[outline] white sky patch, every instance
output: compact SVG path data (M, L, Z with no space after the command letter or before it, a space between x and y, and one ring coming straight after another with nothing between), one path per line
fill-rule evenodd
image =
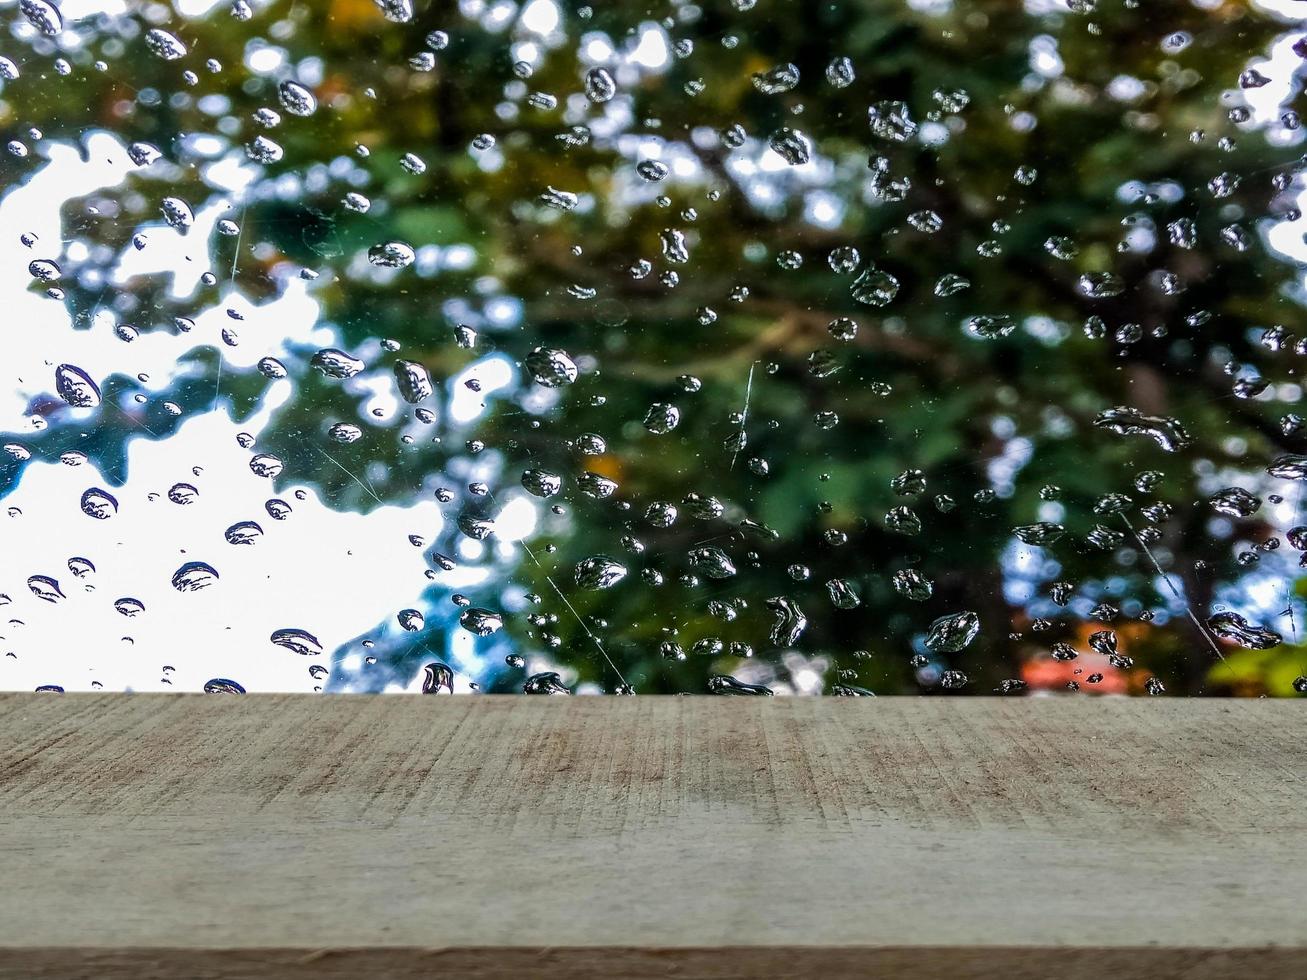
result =
M250 690L313 690L309 664L329 666L333 650L415 602L426 586L424 552L408 543L409 533L433 534L443 519L434 499L405 507L381 507L366 515L335 511L306 486L304 500L249 471L250 452L236 443L239 426L216 412L192 418L167 440L133 439L128 446L128 483L113 488L90 463L75 467L33 459L6 505L22 512L16 516L0 515L0 549L23 560L6 562L0 574L0 589L12 602L0 608L0 688L22 690L48 683L85 691L97 680L109 690L198 690L212 677L232 678ZM172 575L187 561L205 561L220 573L216 583L197 592L180 592L171 585ZM325 648L321 657L302 656L268 642L272 631L288 627L308 630ZM105 489L119 500L117 514L100 521L81 512L80 495L92 486ZM34 597L25 580L35 573L57 579L67 598L53 603ZM223 531L247 519L257 522L265 533L252 545L229 545ZM175 483L189 483L199 490L192 504L176 505L166 494ZM263 504L276 495L294 508L286 520L272 520ZM140 599L146 610L129 619L114 609L116 599ZM97 570L78 580L66 566L72 557L88 558ZM170 686L162 682L164 665L175 667Z

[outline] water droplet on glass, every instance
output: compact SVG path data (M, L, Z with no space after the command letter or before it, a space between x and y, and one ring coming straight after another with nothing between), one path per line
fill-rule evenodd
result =
M57 7L46 0L20 0L19 9L30 24L41 33L48 36L58 35L63 29L63 19Z
M593 103L604 103L612 99L616 93L617 87L612 75L604 67L594 67L587 72L584 79L584 86L586 95Z
M555 348L537 347L528 354L524 363L533 380L544 387L553 388L571 384L576 381L579 372L575 363L565 351Z
M176 570L171 579L172 586L180 592L195 592L206 588L216 583L219 578L218 572L210 565L201 561L193 561L185 563Z
M269 638L271 643L303 656L317 656L324 653L324 648L316 637L304 630L295 628L285 628L274 631Z
M55 370L55 388L60 397L69 405L76 408L95 408L101 404L101 392L99 387L81 368L68 364L61 364Z
M967 611L939 617L930 624L924 641L927 649L937 653L954 653L959 652L969 645L979 632L980 625L978 616L975 612Z
M589 590L600 590L610 588L627 576L627 567L607 556L597 555L582 560L576 564L574 571L574 580L577 586Z
M1220 612L1208 618L1207 624L1214 634L1220 638L1230 640L1247 649L1260 650L1270 649L1281 644L1284 640L1280 634L1268 628L1249 623L1244 617L1232 612Z
M157 28L148 30L145 36L145 45L157 56L165 60L176 60L185 57L188 52L184 43L170 32Z

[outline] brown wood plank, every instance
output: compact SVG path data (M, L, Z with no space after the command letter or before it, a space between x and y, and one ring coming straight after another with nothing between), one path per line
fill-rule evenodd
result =
M656 976L778 975L1232 977L1307 976L1307 710L1296 702L1075 699L813 699L0 695L0 868L0 976Z

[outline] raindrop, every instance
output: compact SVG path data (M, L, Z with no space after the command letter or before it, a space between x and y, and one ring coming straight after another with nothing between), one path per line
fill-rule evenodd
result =
M900 286L898 279L887 272L868 266L853 283L850 290L852 296L857 302L876 307L885 307L897 296Z
M249 468L257 477L274 478L280 474L284 467L283 461L278 457L272 454L257 454L249 461Z
M772 696L774 692L765 686L745 683L730 675L714 675L709 678L708 685L708 693L715 695L758 696Z
M667 165L658 161L650 160L643 160L636 164L636 170L640 177L649 182L659 182L666 178L670 171Z
M410 608L402 610L397 614L397 621L403 630L407 632L421 632L425 627L425 618L419 610Z
M397 360L394 366L394 374L400 395L407 403L415 405L430 397L433 391L432 381L429 373L425 367L417 362L406 360Z
M396 23L408 23L413 19L414 13L412 0L374 0L377 7L382 13L386 20Z
M1284 640L1279 633L1264 627L1252 624L1238 614L1231 612L1221 612L1208 618L1207 624L1214 634L1223 639L1231 640L1244 648L1258 650L1270 649L1281 644Z
M1015 330L1016 324L1010 315L1003 314L996 315L979 315L971 317L967 323L967 331L977 338L989 340L1008 336Z
M487 637L499 631L503 625L503 619L501 615L488 609L477 607L468 607L461 612L459 619L460 626L479 637Z
M447 665L441 662L432 662L423 666L422 694L438 694L443 690L452 695L453 691L454 674L452 669Z
M574 571L574 579L577 586L589 590L599 590L611 588L627 576L627 567L607 556L597 555L582 560L576 564Z
M758 91L768 95L779 94L790 91L798 85L800 78L800 73L798 67L790 63L785 63L774 67L764 72L757 72L752 75L752 81L754 86Z
M218 572L209 564L199 561L191 561L180 566L170 579L174 588L180 592L195 592L213 585L219 578Z
M1271 476L1283 479L1299 481L1307 479L1307 455L1291 454L1283 454L1275 458L1265 471Z
M264 534L263 530L259 524L253 521L240 521L229 526L224 533L225 540L232 545L252 545Z
M310 361L311 366L317 369L326 377L336 379L345 379L353 377L362 371L365 366L363 361L348 353L336 348L324 348L315 353Z
M131 597L124 597L114 601L114 607L116 611L125 617L129 618L133 618L145 611L145 604L138 599Z
M317 656L324 653L324 649L319 640L310 633L304 630L295 628L284 628L274 631L269 638L271 643L303 656Z
M58 264L50 260L33 260L28 267L28 272L33 278L43 282L53 282L59 279L61 275L61 270Z
M796 601L786 596L774 596L766 600L766 606L773 612L775 619L769 637L772 644L778 647L792 647L806 629L808 622L806 617Z
M32 594L37 598L49 602L54 603L66 598L57 580L49 576L43 575L33 575L27 578L27 585Z
M1085 296L1092 299L1100 299L1118 296L1124 291L1125 286L1122 280L1115 273L1103 272L1096 272L1083 274L1079 279L1077 285L1080 292Z
M555 348L537 347L528 354L524 363L533 380L544 387L551 388L572 384L578 378L578 369L575 363L565 351Z
M405 268L415 260L416 255L412 247L406 243L399 241L389 241L374 245L369 249L368 256L369 261L372 265L382 268Z
M246 694L246 689L236 681L224 678L215 678L206 682L203 686L204 694Z
M676 428L680 421L680 411L676 406L665 403L656 403L651 405L643 421L644 427L651 433L657 435L667 434Z
M193 226L195 218L192 209L185 201L175 197L166 197L161 200L160 209L168 225L179 231L186 232Z
M58 35L63 29L63 19L57 7L46 0L20 0L19 9L30 24L41 33L48 36Z
M82 494L80 506L83 512L89 516L98 520L106 520L118 512L118 502L115 497L103 489L93 487L88 489Z
M868 111L869 124L874 135L889 142L902 143L907 141L917 132L917 125L912 119L907 105L900 101L882 101L870 107Z
M562 490L562 476L542 468L534 467L524 471L520 481L523 487L534 496L545 498L553 497Z
M933 595L933 583L916 568L907 568L895 572L892 578L893 585L897 593L913 601L925 601Z
M717 547L702 547L693 550L689 553L690 565L695 571L712 579L726 579L736 575L736 568L728 555L721 549Z
M825 72L828 83L833 87L840 89L845 88L852 84L856 77L853 63L848 57L836 57L828 65Z
M1045 546L1053 543L1060 539L1065 533L1065 527L1060 524L1049 522L1038 522L1031 524L1018 526L1013 529L1013 533L1024 543L1036 546Z
M198 497L198 491L196 487L188 483L180 482L171 487L167 494L168 499L172 502L179 505L188 505L193 503Z
M154 54L165 60L176 60L185 57L188 52L186 46L175 35L158 28L153 28L145 34L145 44Z
M1209 497L1209 504L1218 512L1229 516L1244 518L1251 516L1261 505L1261 499L1244 489L1237 487L1231 487L1220 491Z
M838 609L855 609L861 604L861 600L857 592L849 582L843 579L836 578L828 580L826 584L828 596L833 606Z
M287 112L297 116L304 117L309 116L316 112L318 103L314 94L306 87L292 80L286 80L281 82L278 88L278 96L280 102Z
M584 79L585 94L593 103L605 103L613 98L617 90L616 84L608 70L602 67L594 67L587 72Z
M811 153L810 145L806 137L798 131L787 127L782 127L773 133L769 139L769 146L775 152L788 164L796 166L808 163Z
M928 628L925 643L926 648L937 653L954 653L959 652L969 645L979 632L980 625L978 615L974 612L967 611L940 617L933 621Z
M257 135L246 145L245 150L247 157L254 162L264 164L271 164L280 161L284 154L283 148L278 143L263 135Z
M80 368L69 364L61 364L55 370L55 387L57 392L66 403L75 408L95 408L101 404L101 390L87 373Z
M1175 418L1146 416L1137 409L1123 406L1118 406L1099 413L1094 421L1094 425L1120 435L1145 435L1152 439L1166 452L1177 452L1189 446L1193 440L1181 424Z
M529 695L570 695L571 691L566 686L557 672L540 672L529 677L523 686L523 692Z

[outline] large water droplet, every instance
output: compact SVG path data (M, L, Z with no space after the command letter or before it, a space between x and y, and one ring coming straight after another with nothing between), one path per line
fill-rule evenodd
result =
M924 641L926 648L938 653L953 653L961 651L971 643L979 632L980 625L978 616L975 612L965 611L939 617L930 624Z
M62 30L64 25L62 16L55 5L44 0L20 0L19 9L26 19L36 30L48 36L58 35Z
M786 163L796 166L808 163L811 155L810 145L806 137L801 133L788 127L782 127L774 132L769 139L769 147L784 159Z
M907 142L917 131L917 125L912 118L907 104L900 101L882 101L871 106L868 111L868 118L873 134L881 139L897 143Z
M721 548L708 546L695 549L689 553L690 564L696 571L713 579L724 579L732 577L737 573L736 568L728 555Z
M602 554L584 559L576 564L574 571L574 579L577 586L589 590L600 590L610 588L622 580L627 574L626 566Z
M414 11L412 0L373 0L386 19L395 23L408 23L413 19Z
M562 478L559 474L537 467L533 467L524 471L520 480L522 486L532 494L538 497L545 498L552 497L562 490Z
M770 640L773 645L779 647L793 647L806 628L808 623L806 616L795 600L786 596L774 596L766 600L766 605L774 614L775 618L770 634Z
M241 684L233 680L224 678L214 678L204 683L203 690L205 694L245 694L246 690Z
M531 695L570 695L571 691L566 686L557 672L542 672L533 675L526 681L523 687L524 693Z
M66 598L57 580L52 577L44 575L32 575L27 580L28 587L34 596L45 601L53 603Z
M584 86L586 95L592 102L603 103L612 99L616 93L617 89L616 83L608 70L602 67L594 67L587 72L584 79Z
M1281 644L1284 640L1280 634L1268 628L1249 623L1244 617L1232 612L1220 612L1208 618L1207 624L1214 634L1221 638L1231 640L1248 649L1261 650L1270 649Z
M106 520L118 512L118 502L116 498L105 490L93 486L82 493L80 505L83 512L89 516L99 520Z
M567 352L555 348L537 347L527 355L524 363L533 380L544 387L552 388L572 384L578 378L578 368Z
M790 91L798 85L800 78L800 73L797 65L786 63L774 67L764 72L757 72L752 75L752 81L755 88L762 93L770 95L779 94Z
M433 389L430 374L424 366L416 362L408 360L397 360L394 366L394 374L401 397L410 404L417 404L431 396Z
M714 675L709 678L708 685L708 693L715 695L760 696L772 696L774 692L765 686L745 683L730 675Z
M1209 502L1215 511L1220 513L1235 517L1245 518L1250 516L1261 506L1262 500L1248 491L1238 487L1229 487L1209 496Z
M482 637L490 636L502 628L503 624L503 619L501 615L491 610L479 607L468 607L462 611L459 617L459 622L462 627L477 636Z
M176 60L185 57L188 52L184 43L170 32L157 28L152 28L145 34L145 45L157 56L165 60Z
M287 112L297 116L306 117L312 115L317 109L317 100L314 94L308 88L293 80L286 80L281 82L278 88L278 95L280 102Z
M328 378L339 379L351 378L361 372L365 366L363 361L351 354L336 348L324 348L315 353L311 359L310 364Z
M1177 452L1190 446L1192 439L1182 425L1175 418L1147 416L1133 407L1117 406L1100 413L1094 420L1095 426L1123 435L1144 435L1149 437L1166 452Z
M404 268L411 264L416 258L416 254L411 246L404 242L398 241L389 241L374 245L369 250L368 259L375 266L386 268Z
M219 578L218 572L210 565L201 561L193 561L185 563L176 570L171 579L172 586L180 592L194 592L208 587L216 583Z
M887 306L897 295L900 288L899 280L889 273L869 265L857 278L849 289L855 301L868 305L879 307Z
M78 408L95 408L101 404L101 392L97 384L79 367L68 364L61 364L55 370L55 385L57 393L71 406Z
M317 656L323 653L324 649L318 639L310 633L301 629L293 628L285 628L274 631L270 636L270 642L300 655L307 656Z

